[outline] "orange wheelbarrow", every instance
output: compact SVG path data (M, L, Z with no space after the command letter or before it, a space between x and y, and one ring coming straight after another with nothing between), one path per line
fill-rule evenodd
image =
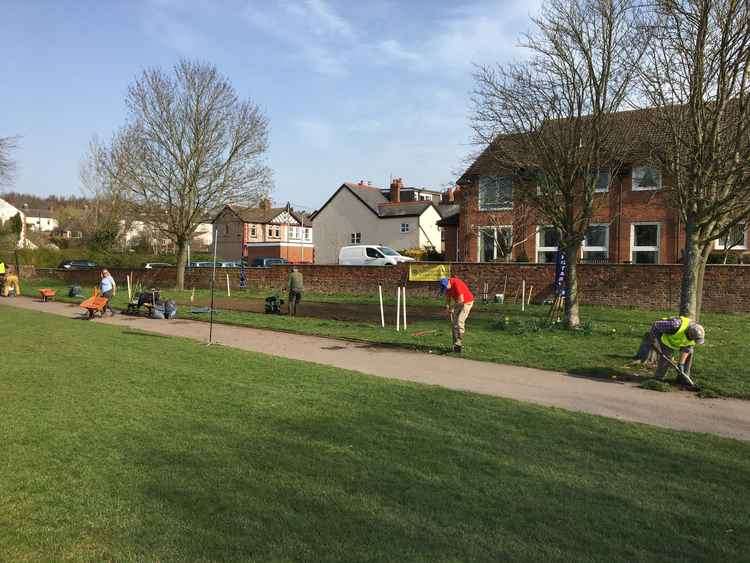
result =
M95 290L93 296L83 301L80 305L80 307L88 311L88 318L90 319L94 318L95 314L99 313L102 317L108 301L106 297L102 297L97 290Z

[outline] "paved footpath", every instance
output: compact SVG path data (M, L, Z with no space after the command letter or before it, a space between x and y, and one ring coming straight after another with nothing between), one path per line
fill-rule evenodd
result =
M214 342L230 347L333 366L376 376L410 381L508 398L543 405L681 430L710 433L750 442L750 401L727 399L699 399L694 394L685 392L662 393L641 389L634 384L583 378L549 371L483 362L326 338L214 324ZM207 323L180 319L168 321L118 315L92 321L207 342L209 327ZM81 310L74 305L54 302L44 303L29 298L1 299L0 304L72 317L78 316Z

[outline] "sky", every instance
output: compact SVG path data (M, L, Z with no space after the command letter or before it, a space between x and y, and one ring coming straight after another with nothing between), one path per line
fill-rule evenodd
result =
M267 161L274 173L273 200L315 210L342 182L364 180L386 187L391 177L402 177L406 185L440 189L456 180L477 148L471 142L469 120L473 65L511 61L522 56L517 41L539 8L538 0L472 1L413 0L405 1L374 0L360 1L310 0L254 1L103 0L3 1L0 10L0 136L20 135L14 190L38 194L81 194L78 168L93 135L106 140L127 119L124 99L128 86L145 67L169 68L183 57L213 63L231 82L241 97L257 103L270 119L270 141Z

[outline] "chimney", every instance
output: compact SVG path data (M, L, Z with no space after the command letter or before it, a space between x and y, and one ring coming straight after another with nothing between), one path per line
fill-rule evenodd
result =
M450 187L445 190L442 194L441 199L441 203L446 204L453 203L455 198L454 197L454 187Z
M390 187L390 203L400 203L400 191L403 186L403 182L401 178L396 178L392 180Z
M265 197L260 200L259 204L259 208L265 211L269 211L271 208L271 203L269 199Z

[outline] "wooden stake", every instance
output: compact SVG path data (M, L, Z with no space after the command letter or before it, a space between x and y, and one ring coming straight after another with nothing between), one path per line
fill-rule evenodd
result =
M400 308L401 288L397 286L397 299L396 320L396 332L400 331Z
M530 305L532 297L533 291L534 286L532 284L529 291L528 301L527 299L527 305Z
M525 310L525 306L526 286L525 279L523 279L522 282L521 307L522 305L521 310L523 313Z
M406 286L403 286L402 291L403 295L402 299L403 319L403 330L406 331L407 329L406 305Z
M230 285L229 276L227 272L226 276L227 294L228 297L231 297Z
M383 301L382 286L380 285L378 286L379 294L380 311L381 321L381 327L383 328L385 327L384 312Z

